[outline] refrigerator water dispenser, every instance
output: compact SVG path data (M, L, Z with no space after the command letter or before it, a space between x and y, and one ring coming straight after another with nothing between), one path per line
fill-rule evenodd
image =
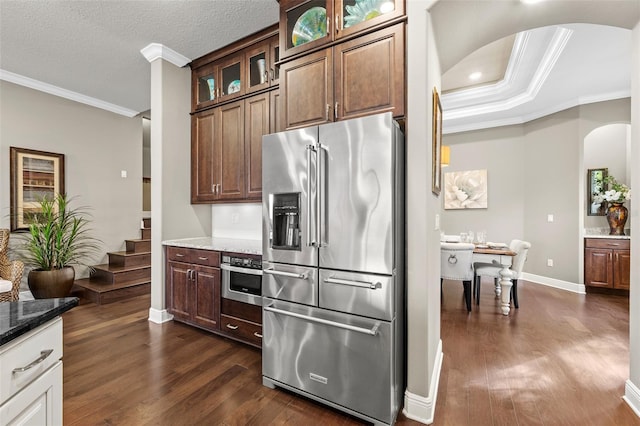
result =
M300 250L300 193L286 193L282 194L273 194L273 235L272 248L291 250Z

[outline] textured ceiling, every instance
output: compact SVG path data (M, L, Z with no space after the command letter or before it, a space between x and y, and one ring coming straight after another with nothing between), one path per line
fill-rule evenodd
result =
M456 97L455 105L443 94L444 131L460 131L522 122L581 103L627 96L629 91L630 28L640 19L640 0L610 0L611 6L592 0L551 1L527 6L517 0L482 1L474 0L439 0L430 10L446 85ZM150 106L150 65L139 51L152 43L158 43L192 60L277 22L279 5L276 0L85 0L29 1L0 0L0 78L12 73L136 112L146 112ZM483 100L474 95L464 99L465 90L455 90L469 84L461 82L467 71L449 79L448 71L455 73L455 65L471 53L473 61L494 63L497 55L505 59L510 41L516 27L536 28L551 22L571 28L572 34L541 85L532 90L527 83L507 84L510 91L485 90L487 97ZM532 60L518 63L518 76L532 76L540 64ZM494 54L472 53L497 40L503 40ZM453 116L454 108L458 119L447 120L448 112ZM504 64L494 70L497 76L503 72ZM586 23L566 25L566 21ZM609 27L587 23L614 25ZM500 85L501 81L484 85Z
M172 0L124 1L107 0L67 1L18 1L0 0L0 69L139 112L148 110L150 106L150 65L139 51L151 43L159 43L189 58L194 59L277 22L279 9L276 0L238 0L176 1Z

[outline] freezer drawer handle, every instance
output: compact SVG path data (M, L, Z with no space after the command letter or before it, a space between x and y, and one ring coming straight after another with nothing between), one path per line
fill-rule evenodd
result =
M380 322L376 322L372 328L370 329L363 328L337 322L320 318L313 317L267 306L267 307L262 308L266 311L272 312L305 320L311 322L313 322L331 326L374 336L378 334L378 330L380 326Z
M263 270L263 272L268 274L288 277L301 279L306 280L309 274L305 273L294 273L282 271L278 271L273 269L267 269Z
M382 284L379 282L354 281L350 280L346 280L334 278L328 278L324 280L327 283L343 285L356 287L374 289L381 288Z
M12 372L13 374L25 372L25 371L29 370L39 364L43 362L53 351L53 349L47 349L49 350L44 350L40 352L40 357L35 360L26 366L13 369Z

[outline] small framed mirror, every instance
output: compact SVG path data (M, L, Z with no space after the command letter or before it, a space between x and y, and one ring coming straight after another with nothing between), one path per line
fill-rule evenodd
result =
M606 213L606 202L599 204L594 202L594 195L602 192L605 190L604 185L604 180L607 176L608 172L608 168L599 168L595 169L588 169L587 178L587 215L592 216L604 216Z

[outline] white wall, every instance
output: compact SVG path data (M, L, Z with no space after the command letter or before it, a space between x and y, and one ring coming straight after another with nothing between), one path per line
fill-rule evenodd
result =
M630 311L630 368L629 379L626 384L625 391L625 399L640 418L640 249L640 231L631 234L631 285L629 301ZM640 170L637 166L640 162L640 21L633 30L632 78L631 91L632 100L631 107L632 128L631 133L631 164L636 166L632 168L631 179L631 188L640 188ZM630 211L631 220L640 223L640 203L635 202Z
M588 169L607 168L609 176L613 176L621 183L630 184L630 170L626 167L629 163L630 131L630 124L617 123L603 126L595 129L584 138L584 156L583 175L585 179L584 185L589 185L586 180ZM588 192L585 196L584 210L584 228L597 229L608 232L608 226L601 216L591 216L587 215L588 207ZM630 228L631 224L629 219L625 228ZM588 186L584 186L587 191Z
M626 130L602 132L603 126L612 123L628 123L630 119L630 99L623 99L580 106L556 113L525 124L445 135L443 141L451 146L451 165L443 171L487 169L488 191L488 208L475 210L443 210L442 226L447 233L456 234L465 231L487 229L488 240L506 242L514 238L524 239L533 243L524 270L528 273L574 284L583 283L583 220L586 214L586 203L580 194L586 193L586 165L595 160L601 166L609 164L615 172L625 176ZM606 141L606 147L614 159L616 154L620 157L619 164L601 163L605 158L601 156L594 160L581 160L584 134L598 136ZM606 218L598 215L592 223L607 227ZM614 152L611 143L612 137L620 137L619 149ZM554 259L554 267L547 267L548 258ZM549 214L553 214L554 222L546 221ZM626 124L615 124L624 128Z
M164 287L165 279L162 241L180 238L209 236L211 232L211 211L208 205L191 205L190 198L190 89L191 70L187 68L180 68L162 59L156 59L151 64L151 138L152 220L152 274L150 320L156 322L163 322L169 318L166 313Z
M487 169L487 180L488 196L487 209L459 210L444 210L442 214L441 227L448 234L457 234L468 231L487 231L487 241L500 242L509 242L512 238L524 239L524 233L524 137L524 130L522 126L508 126L494 129L443 135L443 143L450 146L451 152L450 166L443 168L443 174L459 171L482 169Z
M435 408L438 382L442 359L442 351L440 339L440 310L439 263L440 259L439 230L434 225L439 214L439 198L431 193L431 179L432 89L440 86L441 73L429 10L434 1L407 1L408 28L407 39L407 83L409 88L407 97L408 119L405 133L406 153L406 180L407 292L407 388L405 394L404 412L407 417L426 423L432 422Z
M125 239L140 239L140 229L142 194L142 121L140 117L130 118L0 80L0 226L9 228L10 197L9 192L9 146L60 153L65 155L65 190L70 197L77 197L71 205L91 207L94 235L103 241L103 250L93 264L107 263L107 251L125 250ZM87 277L89 272L83 268L76 268L76 277ZM121 170L127 170L127 178L121 178Z
M212 237L221 238L234 238L256 240L262 240L262 207L261 203L230 203L228 204L215 204L211 206L212 218Z

